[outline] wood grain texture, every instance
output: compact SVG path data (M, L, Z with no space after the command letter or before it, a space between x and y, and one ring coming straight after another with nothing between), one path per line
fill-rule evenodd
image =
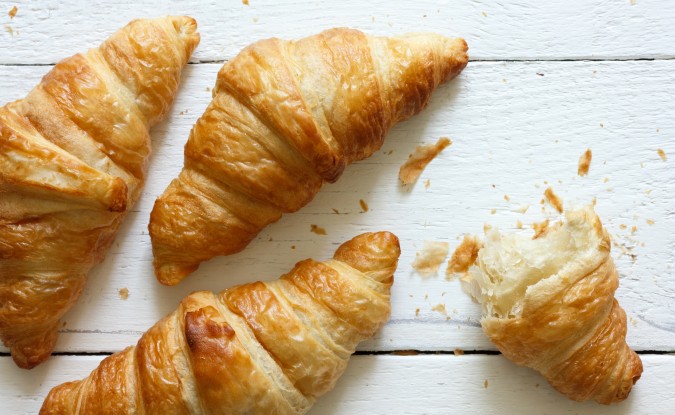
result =
M216 2L101 0L86 2L75 0L46 0L40 1L19 0L1 3L0 23L4 26L0 34L0 64L54 63L75 51L95 46L99 41L133 18L158 16L166 14L189 14L198 20L202 37L200 48L193 56L193 62L231 59L241 49L256 40L269 37L300 38L330 27L349 26L379 35L418 31L435 31L448 36L463 35L471 46L471 59L603 59L670 58L675 57L675 26L671 24L675 6L666 0L560 0L543 2L535 0L499 1L422 0L392 2L387 0L355 1L250 0L246 6L241 0ZM19 10L13 20L7 15L14 4Z
M136 342L142 333L190 292L203 289L217 290L258 279L275 279L302 258L328 258L340 243L364 231L390 230L401 238L402 255L392 294L392 319L379 334L359 347L363 351L423 350L428 351L495 350L479 328L480 308L461 292L458 281L447 281L442 274L424 279L410 267L425 241L448 241L452 252L465 233L482 233L484 222L512 231L520 220L526 233L533 222L558 215L551 206L539 202L550 185L567 206L597 200L596 209L615 240L612 253L620 273L619 300L629 316L627 343L639 351L675 352L675 256L675 170L672 165L675 158L675 59L675 3L663 0L519 1L303 2L297 0L230 2L93 1L2 2L0 8L0 104L24 96L59 59L94 45L132 18L186 12L198 18L203 39L193 62L230 60L244 45L269 36L296 38L333 26L348 25L382 36L423 29L468 38L472 60L505 60L496 62L472 62L458 79L439 89L426 112L394 128L377 155L351 166L337 184L327 185L307 207L269 227L242 253L206 262L193 277L176 287L159 286L152 274L152 260L147 225L151 205L182 166L183 148L192 125L207 107L220 63L188 65L172 113L152 131L154 149L146 188L103 263L94 269L79 303L66 317L56 349L59 353L112 353ZM646 370L628 400L615 408L573 403L552 391L536 373L513 365L501 357L481 355L356 356L335 391L319 402L313 414L390 413L504 413L505 406L515 413L591 414L670 413L675 406L668 382L675 374L673 355L642 354ZM0 407L8 413L34 413L48 389L59 383L88 375L103 356L56 356L33 372L17 370L8 357L0 356ZM454 142L427 167L416 184L405 188L398 183L398 169L417 145L432 143L444 135ZM589 147L594 154L587 177L577 176L578 159ZM326 236L310 232L312 224L326 229ZM12 20L7 14L15 3L19 11ZM128 288L126 301L118 292Z
M675 355L644 355L645 374L626 401L608 408L591 402L581 403L570 401L552 389L541 376L526 368L516 366L501 356L469 355L429 355L407 356L385 355L361 355L352 357L347 370L334 389L317 402L308 415L385 414L413 414L444 415L453 413L494 415L511 414L586 415L670 414L675 404L669 381L672 377ZM7 375L0 378L0 390L11 391L14 397L10 400L3 400L3 413L18 415L36 414L48 389L66 380L85 377L102 360L103 356L57 356L29 373L16 368L9 357L0 357L0 372Z

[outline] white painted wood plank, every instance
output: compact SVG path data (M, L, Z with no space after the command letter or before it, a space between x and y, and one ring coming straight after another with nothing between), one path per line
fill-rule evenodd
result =
M140 335L191 291L203 289L217 290L257 279L273 279L290 269L295 262L308 257L327 258L340 243L364 231L389 230L400 236L403 251L394 286L392 320L374 339L363 344L360 350L452 350L457 347L469 350L494 349L477 326L481 311L461 290L457 281L446 281L444 277L421 278L410 266L425 240L448 241L453 249L463 233L481 233L485 222L512 230L519 219L527 226L544 217L539 201L548 182L569 206L572 202L587 203L597 196L597 209L618 244L613 253L622 277L617 296L630 317L628 343L638 350L675 351L675 281L673 277L675 242L675 168L675 120L671 115L675 104L675 61L635 62L602 62L472 63L456 81L439 89L427 111L393 129L378 155L349 167L338 183L326 186L309 206L267 228L247 249L237 255L213 259L177 288L160 286L153 277L147 222L154 200L182 167L183 146L192 125L208 103L219 64L190 65L171 115L152 132L155 151L143 197L121 230L104 263L95 269L78 305L68 314L56 350L71 352L117 351L136 341ZM439 136L450 136L455 143L432 162L412 189L402 189L397 180L398 168L417 144L435 141ZM48 67L0 67L0 103L21 97L47 71ZM590 146L594 155L588 178L577 177L577 158ZM329 235L319 236L310 232L311 223L324 227ZM525 215L515 212L523 203L533 205ZM129 288L129 299L120 299L118 289ZM368 202L369 212L360 212L359 199ZM661 147L670 158L663 162L656 152ZM447 316L432 309L439 304L445 305Z
M671 414L675 403L670 380L675 376L675 355L642 355L645 372L625 402L610 406L603 406L593 402L577 403L554 391L542 377L532 370L515 365L500 356L472 355L455 356L443 355L396 356L392 355L353 356L347 370L334 389L317 402L310 415L370 414L486 414L540 414L557 415L580 414L648 414L652 415ZM14 399L3 399L3 413L19 415L36 413L49 390L60 383L85 377L102 360L103 356L56 356L43 365L29 372L16 368L8 357L0 357L0 372L8 375L0 378L0 392Z
M134 18L158 16L168 14L189 14L198 20L203 41L193 57L195 61L229 59L254 40L270 37L297 38L331 27L344 26L358 28L374 34L387 35L412 31L434 31L448 35L461 35L469 41L472 59L558 59L671 58L675 56L675 2L664 0L559 0L550 1L522 0L501 2L440 0L390 1L386 0L358 1L251 0L247 6L240 0L217 2L199 2L148 0L105 0L91 1L69 0L49 0L43 1L16 0L0 2L0 64L53 63L85 48L97 46L104 38ZM16 4L18 12L12 20L7 13Z

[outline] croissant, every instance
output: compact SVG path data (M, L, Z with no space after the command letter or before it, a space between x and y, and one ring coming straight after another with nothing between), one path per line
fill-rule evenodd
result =
M592 207L566 211L564 223L558 222L533 239L517 234L503 235L495 230L490 231L479 251L476 263L470 267L464 280L465 286L483 306L482 328L504 356L518 364L530 367L541 373L555 389L576 401L594 400L605 405L624 400L643 371L640 357L626 345L626 314L613 295L618 286L618 274L610 254L610 238Z
M381 147L385 134L394 124L419 112L426 106L433 91L438 85L458 75L467 63L467 45L463 39L452 39L433 34L415 34L392 38L368 36L356 30L334 29L295 42L272 39L260 41L249 46L220 69L211 102L192 130L185 148L184 168L157 200L152 211L149 226L153 249L155 273L160 283L175 285L197 268L201 262L218 255L228 255L240 251L267 225L278 220L282 214L296 211L311 201L324 181L335 182L347 164L368 157Z
M361 234L340 246L331 260L320 262L309 259L300 262L289 272L276 281L251 283L226 290L217 295L206 291L196 292L183 299L178 308L147 331L136 345L108 357L84 380L66 383L51 389L39 414L149 414L305 414L318 397L331 389L343 372L357 344L372 335L388 320L390 312L390 290L400 251L398 240L391 232Z
M168 17L154 20L135 20L103 42L99 48L66 59L57 64L25 98L0 108L0 337L19 367L31 368L48 358L55 345L60 318L71 308L83 289L88 271L102 259L126 213L139 197L150 150L149 128L160 120L172 102L179 83L181 71L199 41L195 21L188 17Z

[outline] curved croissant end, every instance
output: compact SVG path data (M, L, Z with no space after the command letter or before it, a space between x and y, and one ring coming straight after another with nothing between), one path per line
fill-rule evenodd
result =
M150 147L149 128L161 119L171 105L179 83L181 71L199 41L194 19L187 17L169 17L149 20L135 20L113 35L99 47L60 61L25 98L0 108L0 338L10 349L15 362L23 368L31 368L48 358L56 342L59 319L70 309L82 291L88 271L102 259L126 213L139 197Z
M334 182L349 163L366 158L381 147L386 133L396 123L424 110L436 86L458 75L468 62L466 41L433 34L414 34L390 38L369 36L352 29L334 29L296 41L268 39L250 45L220 69L211 103L193 128L185 149L185 165L178 178L174 180L156 202L151 215L149 230L152 240L156 276L162 284L175 285L197 268L201 262L218 255L229 255L242 250L264 227L280 218L282 214L296 211L311 201L324 181Z
M619 284L617 272L610 254L610 238L591 206L584 209L567 211L565 223L558 223L533 240L521 235L503 235L495 230L489 232L478 254L477 262L464 280L466 287L483 306L482 329L497 346L504 356L518 364L530 367L540 372L554 388L572 399L580 401L592 399L600 403L607 404L624 400L643 371L640 357L626 345L626 315L613 295Z
M275 281L250 283L229 289L217 295L204 291L191 294L183 300L178 308L147 331L137 344L107 358L86 379L63 384L52 389L41 408L40 415L73 414L183 414L206 413L239 414L305 414L317 398L332 388L345 369L349 359L359 342L373 335L388 320L390 312L390 289L400 252L398 239L389 232L359 235L340 247L332 260L320 262L309 259L298 263L291 271Z

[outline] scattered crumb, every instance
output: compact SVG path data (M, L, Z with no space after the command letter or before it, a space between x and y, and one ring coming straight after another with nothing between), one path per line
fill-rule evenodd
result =
M293 244L291 247L292 250L295 250L296 248L295 244L294 246Z
M371 22L375 22L376 19L375 16L371 16Z
M492 208L494 209L491 209L491 213L492 215L496 214L496 209Z
M631 316L630 318L629 316L629 319L631 323L634 327L637 327L638 320Z
M559 213L563 213L563 205L561 200L553 191L551 187L548 187L545 191L545 196L548 201Z
M412 266L417 272L423 276L427 276L436 275L441 263L443 263L448 254L449 246L448 242L433 242L427 241L421 251L416 253L416 256Z
M619 225L620 229L624 230L627 229L627 225L625 224L621 224Z
M505 194L503 197L505 201L509 202L510 201L510 197L509 196Z
M190 110L186 110L179 112L179 115L186 115L189 111Z
M502 83L507 83L508 81L506 79L502 79Z
M655 224L655 221L651 219L647 219L646 222L649 226L650 224L650 226Z
M432 311L435 311L444 315L447 315L445 304L438 304L432 307Z
M464 351L462 349L458 348L454 349L454 355L459 356L464 354Z
M482 15L485 17L487 17L487 13L484 11L483 10Z
M488 387L488 379L485 379L483 386L487 389Z
M259 21L259 17L256 16L252 18L252 20L255 24L256 23Z
M578 167L578 175L581 176L585 176L588 174L592 158L592 153L591 149L587 149L582 155L579 160Z
M242 3L245 5L249 5L249 0L242 0Z
M599 124L601 128L604 128L604 124L602 123Z
M609 178L607 177L606 176L603 180L603 183L605 183L609 182Z
M637 4L637 0L630 0L630 5L632 6Z
M327 233L325 229L314 224L311 224L310 231L318 235L327 235Z
M332 211L336 214L340 214L340 213L337 209L333 208L332 207Z
M448 137L440 137L436 144L423 146L418 146L401 167L399 173L399 178L404 185L407 185L413 183L417 180L424 169L441 151L453 143L451 141Z
M66 327L67 323L68 322L64 321L62 323L62 328Z
M536 383L535 386L535 388L539 388L540 384L538 383Z
M667 161L667 157L663 149L659 148L658 150L657 148L657 152L659 156L663 161Z
M631 228L631 232L633 233L637 232L637 226L635 225L634 224Z
M129 291L127 287L119 289L118 293L120 298L123 300L127 300L129 296Z
M363 212L367 212L369 211L369 207L367 203L362 199L360 199L359 202L361 208Z
M420 308L416 308L415 312L415 316L418 317L420 313Z
M484 223L484 224L483 228L485 234L486 233L493 228L492 227L490 224Z
M592 201L592 205L594 208L597 204L597 197L594 197Z
M18 8L15 6L13 6L11 10L10 10L8 14L11 19L13 19L16 15L18 11Z
M545 76L543 73L537 72L536 75L544 77L542 76Z
M516 224L516 228L518 229L522 229L523 228L523 224L519 219Z
M653 189L648 189L644 191L645 194L650 195Z
M430 179L427 179L425 183L425 189L429 189L430 185Z
M532 239L536 239L545 233L548 229L549 224L549 220L547 219L542 222L537 223L533 223L532 228L534 229L535 233Z
M13 38L14 34L14 31L11 26L7 25L5 25L5 29Z
M425 294L425 298L424 296L425 302L428 298L428 294Z
M206 92L211 92L211 88L207 86L206 89L205 87Z
M479 240L472 236L465 235L463 240L453 253L448 263L446 270L446 277L450 279L457 273L464 273L468 271L469 267L475 263L478 253L482 246L481 242Z
M529 208L531 206L528 204L524 204L517 208L514 208L513 211L518 213L525 214Z

